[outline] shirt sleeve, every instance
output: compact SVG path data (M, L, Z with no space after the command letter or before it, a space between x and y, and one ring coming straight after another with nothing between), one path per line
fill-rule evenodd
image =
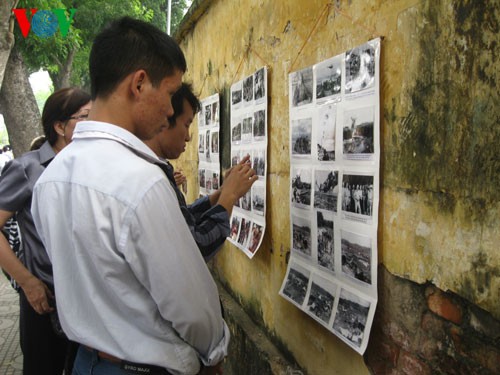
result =
M196 349L204 365L212 366L220 362L226 356L229 339L229 332L222 317L217 287L199 251L187 224L182 215L175 194L166 181L159 181L149 190L136 208L131 213L123 244L123 252L135 275L148 291L155 302L162 318L171 323L173 328L183 340Z
M24 165L17 159L13 159L6 164L3 169L0 178L0 209L7 211L14 212L21 210L32 195L33 187L29 182Z
M197 245L206 261L210 260L218 251L230 233L229 215L225 208L220 205L216 205L211 207L207 196L198 200L190 206L181 208ZM183 210L189 210L188 214Z

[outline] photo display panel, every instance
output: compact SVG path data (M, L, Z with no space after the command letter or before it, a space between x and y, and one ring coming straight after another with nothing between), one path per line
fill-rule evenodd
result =
M267 148L268 141L267 132L267 99L268 95L267 80L267 68L263 67L254 73L237 82L231 86L231 166L235 166L248 155L252 166L258 176L258 180L253 185L250 191L237 202L233 209L230 225L231 229L229 240L246 254L250 259L254 256L259 248L265 233L266 221Z
M305 312L359 353L363 354L366 349L377 302L377 237L379 194L380 136L379 123L379 79L380 39L377 38L312 66L293 72L289 76L290 180L290 211L291 255L287 271L279 294Z
M208 195L220 188L220 159L219 154L220 140L219 136L220 122L220 105L219 94L215 94L200 101L201 103L201 109L198 115L198 127L199 131L198 140L198 151L199 161L198 172L199 192L200 196L204 195Z

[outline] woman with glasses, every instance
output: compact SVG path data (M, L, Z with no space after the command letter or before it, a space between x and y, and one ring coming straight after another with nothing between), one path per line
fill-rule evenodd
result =
M66 374L71 373L72 357L67 355L70 345L64 334L56 332L57 322L55 311L54 284L51 263L36 231L31 213L31 205L33 186L55 155L71 142L72 134L76 123L86 118L91 106L89 94L77 88L65 88L54 93L47 99L42 114L42 119L45 141L39 149L28 152L10 161L4 166L0 179L0 228L13 216L16 215L21 234L24 253L23 263L18 259L4 237L0 235L0 265L17 283L20 287L20 342L23 355L23 374L62 374L66 365Z

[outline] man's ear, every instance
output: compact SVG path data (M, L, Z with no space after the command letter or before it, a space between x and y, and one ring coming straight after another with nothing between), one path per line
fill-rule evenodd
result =
M147 74L143 69L137 71L132 74L132 78L130 84L130 89L134 96L140 95L143 91L144 89L144 85L148 79Z

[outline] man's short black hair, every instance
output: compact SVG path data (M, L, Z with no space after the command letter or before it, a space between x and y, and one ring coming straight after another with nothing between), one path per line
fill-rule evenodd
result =
M177 70L185 72L187 67L184 55L177 43L168 35L149 23L128 17L122 17L112 22L98 34L94 40L90 54L89 65L91 84L91 94L93 101L98 97L106 97L113 92L121 81L130 74L141 69L145 70L154 86L159 85L164 78L173 74Z
M182 83L181 88L173 95L171 100L174 113L172 116L168 118L170 127L174 127L176 123L176 118L183 114L183 105L184 99L188 101L189 104L193 110L194 114L198 113L201 108L201 103L193 92L192 86L187 83Z

